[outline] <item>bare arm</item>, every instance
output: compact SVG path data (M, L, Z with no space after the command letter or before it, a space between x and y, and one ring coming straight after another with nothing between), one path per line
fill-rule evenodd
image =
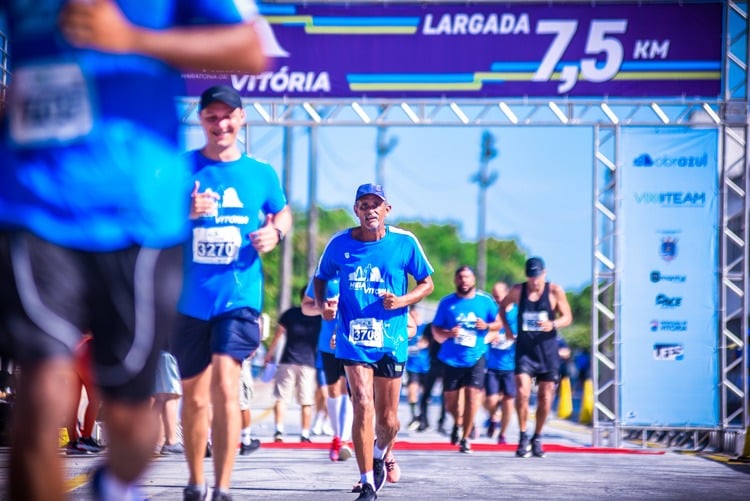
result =
M287 204L282 210L275 214L268 214L264 224L260 228L249 235L253 246L259 253L263 253L271 251L281 242L281 238L277 230L280 230L283 235L287 235L292 225L292 213Z
M515 284L508 293L502 300L499 306L499 315L502 322L505 327L505 336L507 340L514 340L513 331L507 318L507 307L512 304L517 304L520 302L521 284Z
M301 307L303 314L307 316L316 316L321 315L322 311L316 304L315 299L307 295L305 295L302 300Z
M397 296L394 294L389 292L383 295L383 304L385 309L394 309L406 307L412 304L416 304L430 294L434 289L434 284L430 275L416 282L417 284L413 289L402 296Z
M443 328L433 325L432 330L433 336L436 341L441 344L445 342L447 339L454 338L458 335L460 331L460 327L456 326L451 329L447 329Z
M63 35L73 46L90 48L118 54L139 54L159 59L179 69L231 71L250 73L262 72L267 64L257 34L251 22L231 25L176 27L160 30L148 29L131 23L124 15L114 0L90 0L86 2L68 2L61 13L59 21Z
M572 312L565 292L563 288L555 284L550 284L550 290L555 300L554 309L558 316L554 320L554 327L559 328L567 327L572 324L573 320Z
M279 324L269 345L265 356L264 361L267 364L275 357L275 353L278 342L285 333L285 328L280 324Z

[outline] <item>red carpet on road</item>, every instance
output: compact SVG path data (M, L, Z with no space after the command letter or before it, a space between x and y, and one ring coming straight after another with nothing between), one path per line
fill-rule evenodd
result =
M578 453L601 454L647 454L658 455L665 454L664 450L582 446L570 446L544 442L544 450L548 453ZM446 442L419 442L399 441L394 446L394 450L431 451L457 451L458 447ZM274 442L263 442L262 448L289 449L322 449L327 450L330 446L330 442L313 442L309 443L291 442ZM517 444L508 444L502 445L483 443L471 443L472 451L483 452L515 452Z

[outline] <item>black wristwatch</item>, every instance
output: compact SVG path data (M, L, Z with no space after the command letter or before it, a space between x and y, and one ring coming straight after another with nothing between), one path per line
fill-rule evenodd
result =
M276 227L275 226L276 233L277 231L278 241L279 243L283 241L284 237L284 234L280 228Z

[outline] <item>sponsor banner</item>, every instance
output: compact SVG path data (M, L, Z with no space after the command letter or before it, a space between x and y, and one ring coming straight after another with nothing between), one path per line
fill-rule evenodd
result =
M610 97L719 96L721 76L722 7L720 2L695 4L565 5L484 3L428 4L259 4L262 17L256 24L267 54L273 57L273 68L259 75L192 73L185 75L189 95L197 96L210 84L229 83L247 97L390 98L412 97L431 98L454 97L585 97L606 95Z
M620 280L618 384L620 388L619 419L624 426L715 426L719 425L718 310L718 273L719 209L718 180L718 133L714 130L696 130L688 128L623 128L618 173L618 189L622 203L618 212L618 262Z

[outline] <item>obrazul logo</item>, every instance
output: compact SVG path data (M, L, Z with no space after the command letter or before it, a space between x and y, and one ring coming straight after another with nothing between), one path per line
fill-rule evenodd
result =
M654 158L646 152L633 159L633 166L638 167L645 167L668 168L672 167L685 168L705 168L708 164L708 154L706 153L700 156L663 156Z

